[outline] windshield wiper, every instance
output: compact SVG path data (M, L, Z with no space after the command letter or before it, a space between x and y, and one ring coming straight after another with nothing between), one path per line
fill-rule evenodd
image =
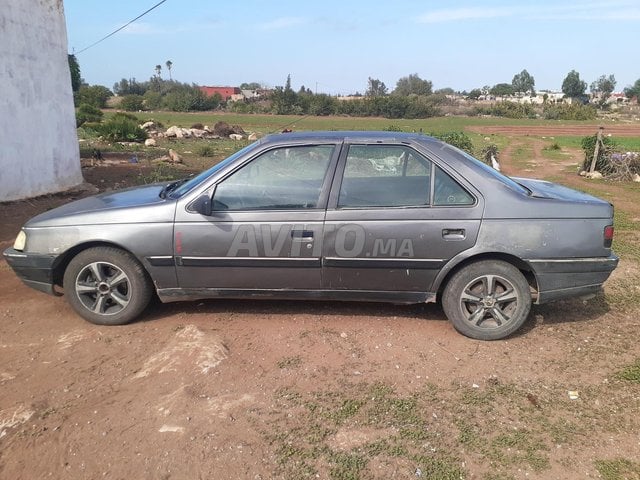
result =
M181 185L185 183L188 179L189 178L185 178L180 180L179 180L166 184L162 189L159 194L160 199L161 198L166 198L167 194L174 190Z

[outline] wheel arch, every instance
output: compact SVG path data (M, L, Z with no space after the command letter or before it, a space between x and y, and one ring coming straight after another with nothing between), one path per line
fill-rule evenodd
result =
M148 277L149 273L143 262L132 252L118 243L106 241L91 241L76 245L66 251L61 255L57 257L53 265L53 281L54 285L61 287L63 286L63 279L65 271L72 260L75 257L80 253L91 248L100 247L108 247L117 249L125 252L133 257L139 262Z
M450 279L459 271L469 265L479 261L490 260L498 260L510 264L519 270L523 275L532 290L531 295L534 302L537 297L538 287L538 282L534 270L527 262L516 256L511 254L500 252L483 252L461 259L456 263L446 266L434 283L437 299L440 300L443 291Z

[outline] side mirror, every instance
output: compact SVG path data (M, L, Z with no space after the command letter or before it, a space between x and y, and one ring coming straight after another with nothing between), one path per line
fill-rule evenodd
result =
M204 216L211 216L211 192L205 192L189 205L189 210L200 214Z

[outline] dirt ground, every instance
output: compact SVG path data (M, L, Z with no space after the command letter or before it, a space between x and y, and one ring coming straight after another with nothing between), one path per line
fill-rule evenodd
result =
M122 327L91 326L74 314L62 297L50 297L23 286L4 261L0 265L0 479L68 478L159 479L381 478L560 479L602 478L606 471L620 474L606 478L638 478L640 387L615 375L640 357L637 341L640 313L637 305L618 306L611 301L626 298L614 285L637 276L637 263L624 259L607 286L607 295L534 307L526 327L511 339L483 343L456 334L437 305L398 306L373 304L218 300L153 306L141 321ZM74 195L60 195L0 205L0 248L9 247L23 222L35 214L71 200ZM124 185L141 172L137 166L86 169L85 177L102 189ZM621 198L632 217L640 218L639 191L615 187L612 195ZM585 181L565 173L562 161L544 172L565 176L569 184ZM500 160L509 172L516 169L505 154ZM546 162L535 145L534 162ZM602 194L611 191L606 184L598 184Z

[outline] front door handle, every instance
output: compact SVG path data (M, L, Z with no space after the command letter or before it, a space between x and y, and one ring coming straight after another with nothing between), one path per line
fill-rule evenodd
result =
M463 240L466 238L466 234L465 229L443 229L442 232L442 236L444 239L451 240Z
M314 234L314 232L310 230L292 230L291 233L291 237L298 240L302 241L307 240L305 241L313 240Z

